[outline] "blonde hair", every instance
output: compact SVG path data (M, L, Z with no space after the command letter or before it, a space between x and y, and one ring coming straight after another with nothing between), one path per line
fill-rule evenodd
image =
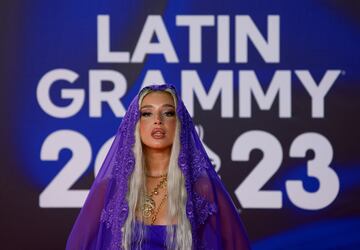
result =
M192 248L192 241L191 226L186 215L186 209L187 193L185 187L185 179L183 174L178 165L178 158L180 150L180 127L181 125L177 117L175 134L170 157L168 171L168 179L167 183L168 197L167 202L168 206L167 213L166 244L168 249L176 249L187 250ZM123 248L127 250L131 248L131 241L134 231L136 220L136 209L143 206L144 202L144 195L146 190L145 179L145 161L143 153L139 130L139 120L135 128L135 143L133 149L135 157L135 167L130 179L128 186L127 198L129 206L129 213L124 225L123 232ZM139 227L136 248L140 248L146 232L146 227L141 223ZM147 89L140 93L139 100L139 108L144 97L155 90ZM170 93L173 98L176 108L177 106L177 99L175 94L172 89L165 89L164 92ZM177 218L176 230L172 222L172 218Z

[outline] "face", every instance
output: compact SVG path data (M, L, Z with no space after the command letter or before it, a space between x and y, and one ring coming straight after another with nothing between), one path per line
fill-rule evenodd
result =
M161 150L164 149L169 149L172 145L174 138L175 131L176 125L176 113L175 106L173 98L171 94L166 92L162 92L151 92L144 97L141 104L140 109L141 116L140 121L140 137L144 147Z

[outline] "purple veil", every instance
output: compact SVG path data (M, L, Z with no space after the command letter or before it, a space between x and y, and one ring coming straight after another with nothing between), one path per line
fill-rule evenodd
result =
M185 186L187 193L186 214L191 226L193 243L193 249L250 249L250 245L240 218L230 197L214 169L196 132L191 118L173 85L164 84L145 87L156 91L171 88L175 91L177 99L177 106L176 113L181 125L180 132L180 149L178 164L185 178ZM132 150L135 140L135 126L140 117L138 102L138 94L131 103L121 123L111 147L98 174L95 179L84 205L79 214L68 239L66 247L67 250L111 249L121 249L122 229L127 217L129 209L126 198L128 190L128 182L134 169L135 160Z

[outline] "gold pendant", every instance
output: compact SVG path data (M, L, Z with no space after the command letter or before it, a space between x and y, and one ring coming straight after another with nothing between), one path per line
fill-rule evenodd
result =
M145 199L144 204L142 209L142 213L145 218L149 218L154 212L155 206L155 201L152 199L153 198L147 195L145 195Z

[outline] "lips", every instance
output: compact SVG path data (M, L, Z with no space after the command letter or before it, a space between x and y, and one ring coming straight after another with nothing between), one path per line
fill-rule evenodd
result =
M152 130L151 135L152 137L156 139L160 139L165 137L165 131L162 129L160 128L156 128Z

